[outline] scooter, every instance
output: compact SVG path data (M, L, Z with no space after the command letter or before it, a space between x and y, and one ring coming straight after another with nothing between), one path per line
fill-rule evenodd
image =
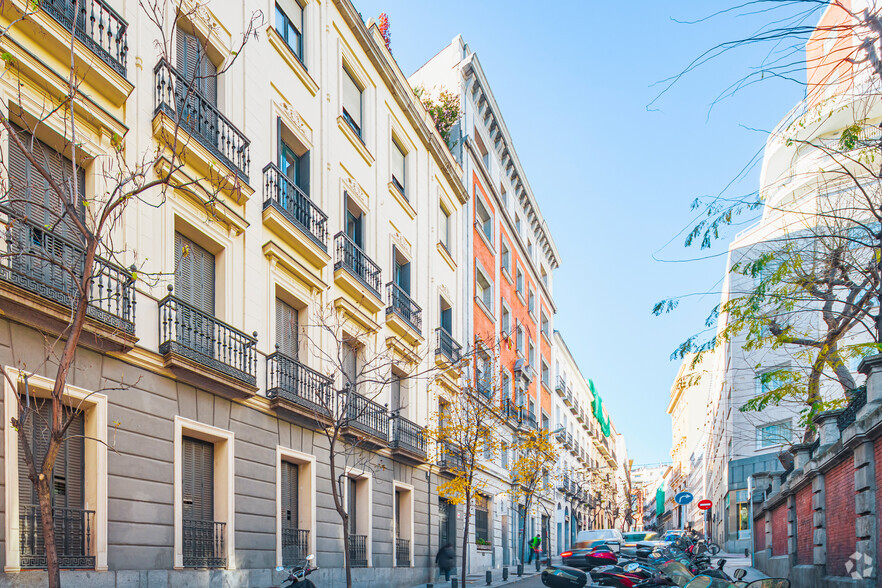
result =
M289 588L296 585L302 588L316 588L314 583L306 577L319 568L311 566L314 559L314 555L310 554L303 561L292 567L289 571L288 577L280 588ZM282 565L276 568L276 572L283 572L286 570Z

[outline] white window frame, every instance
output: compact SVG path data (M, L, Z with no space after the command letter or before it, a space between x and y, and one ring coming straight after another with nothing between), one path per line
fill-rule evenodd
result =
M306 518L309 522L309 547L308 552L318 558L316 546L316 513L317 509L316 496L316 457L293 449L277 445L276 450L276 566L282 566L282 526L281 507L282 479L282 462L294 463L299 467L298 478L299 483L298 494L298 503L307 496L309 501L306 505L299 503L298 507L300 511L298 518L302 520ZM305 480L309 482L309 492L301 492ZM309 513L308 517L301 516L304 510ZM317 558L313 563L318 566Z
M483 268L478 264L476 264L475 285L476 283L475 296L476 300L479 300L481 304L490 315L493 316L494 285L493 280L489 278ZM489 292L489 305L480 292ZM482 279L488 283L487 287L480 286L479 282L479 278L484 278Z
M359 513L367 512L366 517L359 517L366 527L366 547L367 567L372 569L373 565L372 549L373 527L373 477L371 472L367 471L357 470L353 468L346 468L344 473L345 477L357 480L356 486L360 486L364 484L366 488L365 492L366 497L357 496ZM348 508L349 500L348 494L350 485L347 482L344 486L344 503ZM341 531L341 550L343 549Z
M95 571L108 571L108 504L107 415L108 397L104 394L91 392L85 389L70 385L65 385L65 404L80 407L84 414L85 435L84 448L84 490L85 508L95 511L93 546L95 557ZM20 572L20 536L19 517L8 513L19 513L19 503L18 432L9 424L12 418L18 418L16 390L4 379L4 402L5 434L4 455L5 475L4 480L6 492L5 503L5 573ZM55 381L39 375L28 375L29 389L34 396L50 398ZM6 371L12 381L17 382L25 373L7 365Z
M190 437L214 443L214 455L215 515L216 519L226 523L225 536L227 569L236 569L235 540L235 437L233 432L176 415L174 421L174 569L185 569L183 565L183 474L182 470L183 462L182 449L184 436Z
M407 519L403 514L404 524L402 531L402 538L408 538L410 543L410 563L409 567L415 567L414 562L414 500L415 494L413 486L399 481L393 481L393 519L395 527L393 529L399 525L397 518L397 513L394 507L394 495L398 491L407 496ZM395 538L393 534L393 567L398 567L397 556L397 550L394 544Z

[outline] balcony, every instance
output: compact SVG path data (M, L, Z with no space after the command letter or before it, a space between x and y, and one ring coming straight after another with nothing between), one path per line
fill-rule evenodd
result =
M357 393L349 393L347 401L345 425L350 435L364 434L365 436L360 439L362 443L378 446L384 446L388 444L389 423L389 415L386 407L375 402Z
M334 237L335 247L335 254L334 277L339 286L346 291L359 303L372 312L378 312L382 307L382 299L380 294L381 282L381 271L378 265L356 244L344 232L340 232Z
M333 400L331 379L278 351L278 344L276 351L267 358L267 395L274 409L285 411L314 427L330 420L330 410Z
M571 389L567 388L566 394L562 399L565 405L569 407L572 406L573 401L573 397Z
M395 545L396 553L396 567L410 567L410 540L399 538L397 536Z
M250 396L257 391L256 380L257 357L256 348L256 333L250 336L185 302L175 297L169 284L169 294L159 303L160 335L159 353L163 356L165 365L182 379L195 386L207 388L231 397Z
M178 150L185 149L200 158L206 176L213 179L219 174L214 161L218 162L230 173L221 175L237 176L247 184L250 164L250 140L220 112L215 104L197 90L194 83L161 58L154 69L155 81L155 105L154 116L161 115L167 116L165 132L169 146ZM197 147L176 133L178 129L188 133L206 152L201 152ZM158 123L154 117L154 126Z
M289 239L300 254L304 255L315 267L320 268L327 264L330 259L328 252L328 244L327 215L314 203L304 191L287 177L275 163L269 163L263 169L263 221L272 228Z
M435 329L436 335L436 347L435 351L436 357L436 363L454 366L458 365L461 359L461 345L455 341L447 330L441 327Z
M391 419L391 436L389 446L395 454L408 460L417 463L421 463L425 462L427 453L425 432L424 428L399 415L393 415Z
M282 562L284 566L293 566L305 561L309 551L309 530L282 527Z
M513 426L517 426L521 418L521 409L510 399L504 401L502 412L504 416Z
M566 381L562 377L558 376L556 383L555 390L558 395L562 398L566 398Z
M128 24L104 0L78 0L78 4L72 0L41 0L37 6L42 8L68 32L75 25L74 36L78 40L122 77L126 78L126 58L128 49L127 34ZM74 7L79 7L78 14Z
M464 465L459 450L451 444L447 443L443 443L440 447L439 464L440 470L444 473L455 475L462 473Z
M363 568L368 566L367 553L367 536L363 535L357 535L349 534L349 546L350 566L354 568Z
M93 530L95 511L89 510L55 507L53 511L56 550L60 567L71 569L94 569L96 564L93 543ZM47 563L40 510L38 505L22 504L19 508L20 565L22 569L32 568L43 569L47 568Z
M566 431L560 430L562 431L557 432L555 436L556 440L562 445L566 444L567 435Z
M0 309L11 318L60 334L69 327L72 310L79 295L79 289L85 261L85 251L80 244L8 207L0 206L0 222L7 225L5 240L0 241ZM135 282L130 272L101 258L96 258L94 262L86 312L87 318L81 340L83 345L101 350L122 351L131 349L137 341L135 334Z
M183 566L189 568L222 568L226 567L225 523L207 520L183 519Z
M415 344L421 341L422 310L399 285L389 281L386 286L388 305L386 309L386 320L389 327L404 338L409 344Z

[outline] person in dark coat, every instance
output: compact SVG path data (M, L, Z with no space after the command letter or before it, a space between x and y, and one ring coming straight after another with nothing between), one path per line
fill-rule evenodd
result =
M436 556L436 563L439 567L441 571L445 576L445 581L450 581L450 573L455 564L455 552L453 546L449 543L441 547Z

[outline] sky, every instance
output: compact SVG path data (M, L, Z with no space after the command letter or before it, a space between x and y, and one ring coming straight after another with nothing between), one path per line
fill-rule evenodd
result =
M656 102L663 80L680 72L695 58L718 43L752 33L768 15L725 15L695 24L686 24L728 4L722 0L633 0L627 3L584 0L557 0L538 4L522 0L353 0L365 21L385 11L389 18L392 53L407 76L460 34L478 55L531 186L560 253L561 266L554 274L555 328L561 332L585 376L593 380L636 465L670 462L671 426L666 410L679 365L669 357L681 342L704 329L704 317L719 300L719 290L725 269L725 240L709 252L684 248L682 231L693 223L697 212L689 208L695 197L719 194L764 146L767 133L805 95L803 86L770 78L720 102L716 97L764 58L769 48L753 47L721 57L685 76ZM672 314L654 318L650 309L661 299L690 294ZM756 167L728 189L730 194L750 192L758 187L759 171Z

